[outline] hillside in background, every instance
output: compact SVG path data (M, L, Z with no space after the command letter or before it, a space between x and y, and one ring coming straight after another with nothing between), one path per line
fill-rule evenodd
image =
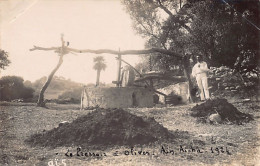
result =
M83 86L83 84L72 81L69 79L65 79L64 77L54 76L50 84L45 93L45 98L48 99L57 99L59 96L68 91L73 91L76 89L81 89ZM26 80L24 84L29 87L32 87L35 91L35 95L37 95L39 94L42 87L46 81L47 79L47 77L43 77L33 82L27 81Z

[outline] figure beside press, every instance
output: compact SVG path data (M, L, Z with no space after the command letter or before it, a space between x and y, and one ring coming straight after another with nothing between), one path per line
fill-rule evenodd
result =
M202 60L202 57L198 55L196 58L197 62L192 69L192 76L196 78L196 80L200 93L200 97L201 101L204 101L210 99L210 97L208 85L208 74L209 70L206 62Z

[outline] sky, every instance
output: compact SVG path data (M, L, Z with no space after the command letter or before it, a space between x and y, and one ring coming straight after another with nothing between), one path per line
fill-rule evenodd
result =
M15 0L1 1L1 34L0 47L9 53L11 64L4 70L2 70L0 76L11 75L21 76L26 80L34 81L44 76L48 76L58 63L58 55L52 51L29 51L34 45L42 47L52 47L61 46L60 35L64 34L65 41L70 41L70 48L85 49L110 49L115 50L144 49L144 39L137 35L132 28L132 23L129 15L124 11L124 7L119 0L54 0ZM67 79L85 84L90 83L95 83L96 77L96 72L93 68L93 58L99 55L87 53L77 54L78 55L69 54L65 55L63 63L55 75L64 77ZM100 82L110 83L116 79L117 67L116 55L106 54L100 54L104 56L107 66L106 70L101 72ZM125 55L121 57L131 64L134 65L141 59L136 55Z

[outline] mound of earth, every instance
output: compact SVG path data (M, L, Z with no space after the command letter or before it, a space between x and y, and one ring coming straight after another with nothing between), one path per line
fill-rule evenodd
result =
M32 135L26 142L34 146L45 146L52 147L78 145L82 146L105 145L105 146L112 145L126 145L147 144L159 140L163 140L167 139L174 138L175 134L171 133L152 118L145 118L139 117L128 112L122 109L98 109L86 115L78 118L71 123L65 123L56 128L49 131L38 134Z
M206 102L199 105L194 106L191 110L192 111L191 116L196 117L197 117L203 122L207 122L208 117L209 117L213 114L217 114L219 115L221 119L220 123L226 123L239 124L246 123L254 119L253 118L251 115L243 113L237 110L237 108L226 100L227 99L215 99L213 100L207 100Z

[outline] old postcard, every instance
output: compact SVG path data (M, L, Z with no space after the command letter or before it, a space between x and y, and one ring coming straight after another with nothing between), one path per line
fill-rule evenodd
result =
M260 34L259 1L205 0L95 0L0 0L0 165L46 166L123 165L132 166L159 165L259 165L260 152L259 135L260 109L259 98L260 94L259 75L260 69L259 38Z

